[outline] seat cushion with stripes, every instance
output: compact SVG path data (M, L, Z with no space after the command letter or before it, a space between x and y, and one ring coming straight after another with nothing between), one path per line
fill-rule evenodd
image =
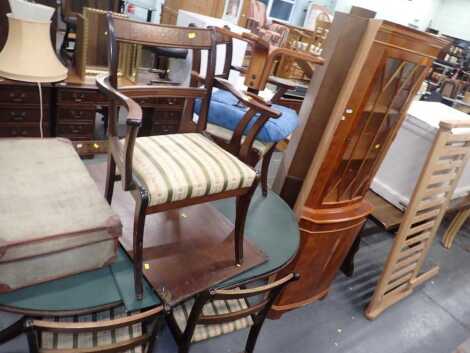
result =
M209 134L216 137L228 142L231 140L233 133L234 132L225 128L214 124L208 123L206 130ZM256 139L253 144L253 148L263 157L275 143L269 142L263 142ZM245 139L245 136L242 137L242 143Z
M250 315L248 316L228 323L209 325L196 325L196 327L192 338L192 342L197 342L247 328L253 325L253 321ZM203 309L203 314L206 316L229 313L232 312L236 312L249 308L246 299L238 299L236 300L216 300L208 302ZM182 332L185 330L189 315L194 304L194 299L192 299L187 301L173 310L173 314L179 327Z
M137 138L135 146L133 160L133 173L150 194L150 206L157 205L249 187L253 184L256 174L254 170L223 149L203 135L198 133L163 135Z
M127 326L112 330L107 330L95 332L85 332L74 334L69 334L46 331L41 332L41 348L45 350L50 350L86 348L94 348L126 341L136 337L142 336L143 332L141 323L137 323L131 326ZM121 318L131 315L127 313L125 306L121 306L112 309L87 315L75 316L69 317L53 318L47 317L42 319L47 321L70 322L96 322ZM125 352L126 353L143 353L143 347L139 346Z

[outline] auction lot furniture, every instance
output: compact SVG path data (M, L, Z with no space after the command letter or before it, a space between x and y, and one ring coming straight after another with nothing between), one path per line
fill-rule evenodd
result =
M259 36L271 44L277 46L282 46L286 39L289 31L287 27L283 23L276 21L268 20L267 13L267 7L263 2L256 0L248 0L249 2L247 13L246 26L253 33Z
M115 307L125 305L127 312L145 311L151 308L160 306L162 302L155 293L148 281L144 281L144 300L138 300L135 295L133 276L133 264L122 248L118 253L117 260L111 265L98 270L84 273L18 290L10 293L0 295L0 309L25 315L30 318L84 315L91 312L100 312ZM299 232L293 212L277 195L271 193L265 198L258 191L254 196L246 226L248 239L256 244L267 256L267 261L259 266L219 283L213 283L211 287L218 290L227 288L242 287L246 283L272 275L287 265L293 258L299 246ZM174 252L180 252L185 259L184 248L188 246L183 240L175 237L171 240L160 242L160 250L167 259L174 257ZM236 205L233 199L224 199L210 204L233 223L235 217L234 212ZM13 335L15 325L0 332L0 345ZM177 227L183 217L169 221L167 216L166 221L170 227ZM127 210L124 220L132 220L132 210ZM185 220L193 224L190 214ZM133 234L124 234L131 238ZM180 266L186 262L180 260ZM209 287L200 291L208 291ZM118 195L125 195L122 191ZM146 250L159 250L155 248Z
M470 121L470 116L444 104L435 102L415 101L411 105L406 118L388 152L371 185L372 190L400 210L406 209L417 183L420 172L426 161L426 157L430 152L441 121ZM462 178L458 182L455 192L451 195L451 199L456 199L467 195L470 191L470 168L468 165L463 172Z
M111 203L115 181L121 179L124 191L130 191L136 202L133 248L134 255L136 291L139 298L142 294L143 266L143 240L146 215L230 197L237 197L236 221L233 232L235 260L232 265L233 270L247 269L263 261L264 257L254 252L247 252L247 258L244 262L244 227L250 201L258 181L255 171L246 164L255 137L270 117L279 117L278 113L250 97L245 97L224 82L218 81L219 85L237 96L248 109L245 120L240 123L242 131L257 112L262 114L250 131L246 140L239 144L239 152L235 156L224 150L201 133L206 129L208 106L214 79L215 61L215 31L211 29L185 28L154 25L131 21L108 14L108 27L110 39L110 75L101 76L96 80L101 90L112 99L110 125L108 130L109 142L109 155L106 190L106 199ZM206 78L199 77L198 60L194 60L193 74L198 76L198 86L185 87L176 85L118 88L119 42L142 44L147 46L178 47L194 51L207 50L209 59L207 63ZM169 97L186 100L178 134L136 138L142 120L141 107L129 97L157 99ZM124 105L127 111L127 131L125 139L122 143L117 131L118 105ZM193 122L194 102L198 97L202 101L198 123ZM172 302L177 301L178 297L174 295L163 299ZM120 176L116 179L116 167ZM195 275L188 274L188 280Z
M421 270L428 253L457 184L462 175L470 154L470 119L466 121L442 121L432 146L401 224L386 262L384 270L379 280L372 299L365 312L367 318L374 319L389 307L412 293L414 288L438 274L439 269L438 265L423 274Z
M306 125L296 131L285 155L286 170L281 165L280 176L281 193L287 200L295 200L295 210L299 220L303 242L296 259L279 276L289 272L298 272L303 280L286 289L272 309L271 317L278 317L287 311L313 302L326 296L338 270L372 209L364 197L374 176L390 146L397 131L432 62L446 42L434 36L385 21L372 20L337 14L326 43L325 54L327 64L317 71L310 85L300 117ZM340 50L346 43L349 51L354 48L354 62L344 67L345 72L330 66L338 63L331 59L337 46ZM289 168L297 167L300 160L310 166L307 172L292 179ZM312 148L312 134L321 135L320 143ZM302 187L299 193L287 183L291 180ZM323 91L323 85L333 82L332 86ZM328 73L336 72L339 76L328 77Z
M179 353L187 353L195 334L197 326L204 325L206 330L210 330L211 326L219 324L226 324L237 320L244 319L251 322L252 326L250 330L247 342L243 352L248 353L253 353L257 339L270 308L285 287L290 283L299 279L298 275L294 274L290 274L285 277L275 282L265 285L257 287L231 288L218 290L216 289L199 294L194 301L187 321L184 327L178 321L175 316L171 315L168 318L170 328L174 336L179 348ZM230 310L228 310L226 305L222 313L215 313L206 306L211 304L215 309L220 302L231 305ZM254 304L250 304L248 299L261 295L263 299L259 300Z
M268 173L271 158L276 148L277 143L288 138L298 125L298 115L296 111L280 104L281 99L288 90L295 88L281 79L271 77L268 83L277 88L271 100L265 103L262 99L257 98L281 114L278 118L268 120L257 135L253 145L253 149L250 153L249 163L254 168L262 158L261 177L261 184L264 195L268 193ZM213 92L209 106L207 132L214 138L217 143L232 153L237 154L237 145L245 139L247 133L237 128L247 112L247 108L240 104L236 96L220 87L217 80L214 87L222 89ZM229 30L217 30L217 51L221 46L225 47L225 61L222 72L215 76L230 81L232 71L242 74L246 73L246 68L237 66L233 59L233 49L239 39L234 38ZM197 103L195 111L199 114L201 106ZM247 125L253 126L254 120ZM258 97L249 93L253 98Z
M0 194L0 292L7 292L27 286L102 267L114 261L118 242L121 232L121 224L119 219L100 194L95 184L70 142L62 139L0 139L0 180L2 187Z

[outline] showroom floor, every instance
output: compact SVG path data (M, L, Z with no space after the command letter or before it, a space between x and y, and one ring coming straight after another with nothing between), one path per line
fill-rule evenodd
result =
M436 241L431 252L429 263L441 264L441 272L437 277L416 290L410 297L394 306L373 322L366 320L362 314L362 310L370 298L392 240L393 234L373 230L374 225L371 221L367 226L367 233L374 233L363 239L362 246L357 257L355 277L349 279L339 273L329 295L325 300L287 314L279 321L267 321L261 333L255 353L330 353L337 352L362 353L451 353L470 336L470 251L470 227L462 231L451 250L446 250ZM247 332L239 332L192 346L192 353L209 353L240 352ZM170 333L165 329L154 352L168 353L177 351ZM0 353L27 353L26 338L21 337L0 348ZM0 329L15 320L16 316L0 312ZM100 157L87 163L92 171L104 168L104 159ZM274 170L277 163L273 163Z

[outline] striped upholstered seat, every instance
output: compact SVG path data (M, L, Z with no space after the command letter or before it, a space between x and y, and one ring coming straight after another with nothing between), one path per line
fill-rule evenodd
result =
M162 135L138 138L135 143L133 162L133 171L138 180L143 184L150 195L149 206L153 206L197 197L210 195L251 186L256 176L256 172L251 168L207 138L203 134L191 133L185 134Z

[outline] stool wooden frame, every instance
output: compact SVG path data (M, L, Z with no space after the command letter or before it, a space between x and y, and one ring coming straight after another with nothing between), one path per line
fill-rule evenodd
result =
M470 156L470 133L465 131L457 132L453 129L470 128L470 121L442 121L432 148L425 165L422 171L415 190L397 234L372 299L365 311L367 319L375 319L386 309L411 294L416 287L438 274L440 268L436 266L424 273L421 272L423 264L427 256L460 177Z

